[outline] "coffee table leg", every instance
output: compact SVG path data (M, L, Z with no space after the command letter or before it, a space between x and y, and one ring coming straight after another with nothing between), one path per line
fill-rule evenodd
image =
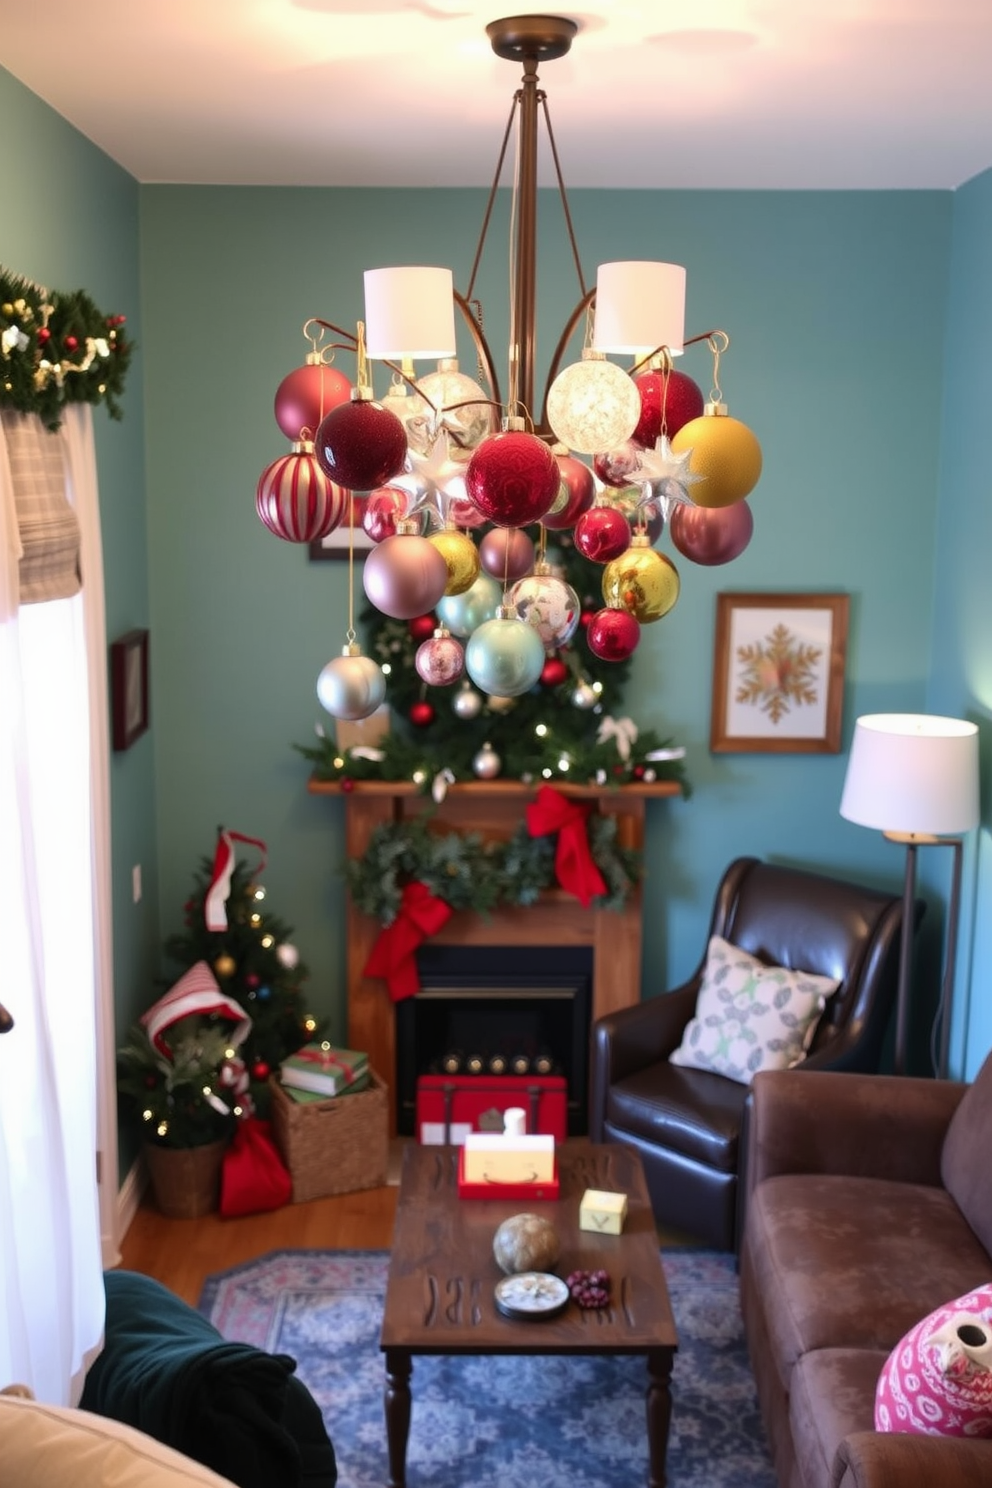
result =
M649 1462L649 1488L666 1488L666 1461L672 1406L670 1385L674 1359L674 1349L658 1349L647 1352L648 1383L646 1393L646 1410Z
M389 1467L389 1488L406 1488L406 1455L411 1415L411 1401L410 1380L412 1369L411 1355L404 1350L388 1349L385 1354L385 1369L386 1377L384 1401Z

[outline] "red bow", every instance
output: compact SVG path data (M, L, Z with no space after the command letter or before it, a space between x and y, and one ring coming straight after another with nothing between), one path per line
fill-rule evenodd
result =
M395 920L381 931L364 968L364 975L385 978L393 1002L415 995L420 986L415 957L415 951L425 938L438 932L452 915L453 910L445 901L432 895L426 884L415 880L404 887L400 910Z
M558 832L555 861L556 876L561 887L575 896L588 909L593 897L607 893L607 887L591 856L585 823L592 806L569 800L550 786L542 786L534 803L528 804L526 811L528 831L532 837Z

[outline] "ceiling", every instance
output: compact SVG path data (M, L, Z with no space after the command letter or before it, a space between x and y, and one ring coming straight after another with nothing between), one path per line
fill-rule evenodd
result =
M147 0L0 0L0 63L142 182L225 184L488 186L521 68L492 54L485 23L521 8L489 0ZM992 164L992 2L986 0L762 0L599 0L579 10L552 11L578 20L580 30L569 55L540 68L568 187L713 188L954 188Z

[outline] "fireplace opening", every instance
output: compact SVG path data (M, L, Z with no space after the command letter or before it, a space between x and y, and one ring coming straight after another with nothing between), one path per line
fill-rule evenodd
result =
M420 992L396 1004L396 1055L397 1133L412 1136L416 1131L417 1078L424 1074L448 1074L460 1078L554 1074L566 1077L569 1135L584 1135L587 1130L587 1094L593 955L589 947L428 946L417 951Z

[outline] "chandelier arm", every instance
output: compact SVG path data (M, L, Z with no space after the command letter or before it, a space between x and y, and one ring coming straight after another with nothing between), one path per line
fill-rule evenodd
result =
M324 329L332 331L336 334L346 338L345 342L340 345L339 349L357 350L358 339L353 333L326 320L319 317L310 317L307 322L307 326L317 325Z
M538 433L545 438L551 433L547 418L547 402L548 390L555 379L568 344L578 324L589 308L595 298L595 289L586 291L566 323L553 354L546 381L546 385Z
M542 107L549 143L554 164L558 187L564 215L569 242L572 252L581 294L585 296L587 292L565 185L552 126L546 93L542 91L539 96Z
M502 404L500 387L491 350L482 328L472 310L469 298L463 296L455 289L454 300L462 314L473 340L477 355L483 365L493 397L498 406Z
M502 142L477 244L465 300L471 300L491 217L500 180L516 111L520 103L521 96L519 89L514 95Z

